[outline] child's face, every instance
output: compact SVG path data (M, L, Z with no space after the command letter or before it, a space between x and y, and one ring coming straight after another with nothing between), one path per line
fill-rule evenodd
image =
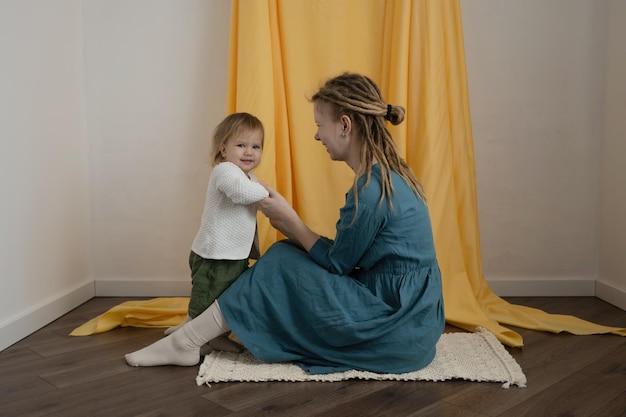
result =
M222 145L220 151L223 158L227 161L235 164L247 174L252 170L257 167L261 160L263 137L262 132L258 130L253 130L239 136L232 137Z

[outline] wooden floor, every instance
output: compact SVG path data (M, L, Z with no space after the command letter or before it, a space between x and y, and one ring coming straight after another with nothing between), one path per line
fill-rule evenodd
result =
M223 383L199 387L194 383L198 367L172 367L134 368L126 365L122 356L162 337L163 329L119 328L106 333L85 337L69 337L68 333L74 328L126 299L118 298L95 298L18 343L0 352L0 416L124 417L191 416L335 416L339 417L468 416L586 416L603 417L626 416L626 338L613 335L577 336L515 329L524 336L525 348L509 350L521 366L528 379L528 387L503 389L499 383L479 383L463 381L435 382L351 381L328 383L319 382L273 383ZM508 298L512 303L536 307L552 313L569 314L611 326L626 327L626 312L593 297ZM451 326L446 331L459 331Z

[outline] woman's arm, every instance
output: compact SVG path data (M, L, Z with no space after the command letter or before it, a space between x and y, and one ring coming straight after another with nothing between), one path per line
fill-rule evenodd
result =
M308 252L317 241L320 236L311 230L300 218L296 212L282 195L266 183L260 182L269 192L269 196L259 202L259 209L269 218L271 225L277 229L286 236L300 245Z

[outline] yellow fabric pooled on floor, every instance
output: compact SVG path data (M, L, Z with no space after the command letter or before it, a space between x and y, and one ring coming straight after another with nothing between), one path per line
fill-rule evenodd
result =
M108 331L118 327L169 327L177 325L183 322L186 318L189 301L189 297L169 297L167 298L157 298L146 300L136 300L124 302L110 309L104 313L92 319L71 332L69 336L85 336Z

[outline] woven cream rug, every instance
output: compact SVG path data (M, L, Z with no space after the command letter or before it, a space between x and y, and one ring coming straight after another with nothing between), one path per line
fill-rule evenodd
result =
M512 385L526 387L526 378L520 366L493 334L485 329L480 328L474 333L444 333L437 344L437 353L430 365L418 371L401 374L382 374L353 370L344 372L320 375L310 375L297 365L290 363L277 363L271 364L260 362L247 351L242 353L220 352L213 352L205 356L196 379L198 385L221 382L302 381L317 381L332 382L350 379L390 380L407 381L421 380L426 381L444 381L454 379L461 379L479 382L501 382L503 388L508 388Z

